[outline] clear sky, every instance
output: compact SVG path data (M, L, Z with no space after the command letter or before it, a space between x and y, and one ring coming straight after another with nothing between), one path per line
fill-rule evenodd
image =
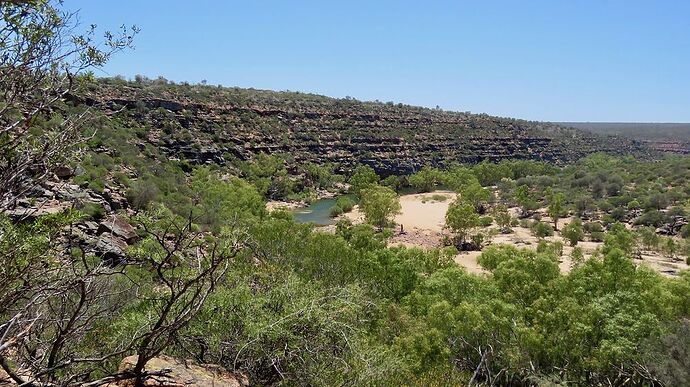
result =
M379 100L537 120L564 121L690 122L690 0L609 1L605 0L483 1L370 1L157 0L66 0L65 8L80 11L81 22L111 29L123 24L137 24L142 30L136 41L136 50L119 55L108 64L103 75L144 75L194 83L206 79L210 84L310 92L337 97L351 96L363 100Z

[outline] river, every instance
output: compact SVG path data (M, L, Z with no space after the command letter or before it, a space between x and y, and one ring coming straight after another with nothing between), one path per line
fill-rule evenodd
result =
M331 198L329 199L322 199L312 202L308 207L298 208L293 211L295 220L301 223L312 223L318 226L323 226L335 224L335 220L330 217L330 210L336 203L336 198Z

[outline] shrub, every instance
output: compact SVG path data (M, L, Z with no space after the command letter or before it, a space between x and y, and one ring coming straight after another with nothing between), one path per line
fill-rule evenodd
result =
M579 219L575 219L562 228L563 229L561 233L564 238L568 240L571 246L576 246L579 241L583 240L584 236L584 232L583 230L582 223Z
M686 239L690 238L690 225L685 224L687 225L682 226L680 230L680 235L681 237Z
M485 217L480 217L479 222L480 226L483 227L489 227L493 222L493 218L490 216L483 216Z
M589 233L598 232L602 232L603 230L603 226L601 223L597 222L588 222L583 224L583 228L585 232Z
M78 209L90 218L94 220L98 220L102 219L105 214L105 210L101 204L97 203L90 202L86 202L81 205Z
M336 204L336 205L330 208L330 217L332 217L334 218L343 214L344 212L342 208Z
M554 232L553 226L545 222L537 221L532 224L531 228L532 232L536 237L540 238L544 238L549 236L553 236Z
M343 213L351 212L356 203L355 202L350 196L340 196L336 201L335 206L340 207Z
M637 225L641 225L658 227L662 225L667 222L668 216L664 213L658 210L649 210L633 222Z
M439 194L435 194L431 196L431 200L439 202L444 202L449 198L445 195Z
M601 231L595 231L590 234L590 240L594 242L603 242L605 238L605 233Z

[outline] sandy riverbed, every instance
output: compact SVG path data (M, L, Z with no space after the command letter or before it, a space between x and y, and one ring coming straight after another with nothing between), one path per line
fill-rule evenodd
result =
M429 193L405 195L400 197L401 213L394 218L397 225L403 224L404 233L399 233L399 227L389 241L389 245L396 245L429 249L439 247L445 235L449 235L448 231L444 229L446 212L450 204L455 199L456 194L450 191L437 191ZM690 268L684 261L668 258L657 252L643 252L641 260L635 260L636 263L649 266L665 275L675 275L678 271ZM536 249L540 240L532 235L528 228L520 227L513 227L513 232L508 234L497 234L492 237L490 244L507 244L522 248ZM481 254L480 250L472 252L462 252L455 257L455 261L460 265L475 273L486 272L477 264L477 257ZM570 271L572 264L570 258L573 248L556 232L554 236L545 239L550 242L561 241L564 245L563 253L559 265L562 272ZM604 243L599 242L583 241L578 243L586 259L592 256ZM360 223L364 221L362 213L355 207L352 212L342 215L354 223ZM558 220L559 230L574 218L570 217ZM446 200L433 200L434 195L444 195ZM514 215L519 211L516 207L508 210ZM550 222L550 218L543 216L542 221ZM497 228L494 224L488 228Z

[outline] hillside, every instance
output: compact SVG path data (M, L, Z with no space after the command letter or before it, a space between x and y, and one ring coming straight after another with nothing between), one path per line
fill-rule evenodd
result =
M560 124L567 126L590 131L597 134L622 136L645 143L650 148L658 151L685 154L690 153L690 123L624 123L602 122L565 122Z
M260 153L280 154L295 162L335 163L342 173L360 162L369 165L382 175L399 175L414 172L424 165L446 166L453 162L474 163L484 160L521 159L541 160L562 164L595 152L618 154L646 154L645 146L635 141L617 136L603 136L554 124L424 108L400 104L358 101L351 99L336 99L310 94L168 83L164 80L129 82L117 79L105 79L92 86L81 102L101 106L108 113L125 108L119 116L124 126L141 128L137 134L142 142L154 145L170 157L197 163L222 163L234 159L247 160Z

